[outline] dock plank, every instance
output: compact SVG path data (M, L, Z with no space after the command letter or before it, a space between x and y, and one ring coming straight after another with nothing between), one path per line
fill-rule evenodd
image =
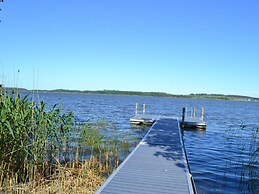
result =
M148 194L157 193L195 193L195 190L192 185L187 163L183 148L178 120L174 118L159 118L140 143L134 150L97 191L96 194L103 193L101 194L110 193L150 193Z

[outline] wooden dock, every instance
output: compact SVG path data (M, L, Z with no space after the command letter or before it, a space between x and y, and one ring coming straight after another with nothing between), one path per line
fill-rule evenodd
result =
M138 193L149 194L156 193L195 194L196 191L189 168L185 150L184 148L179 121L177 118L162 117L156 120L156 121L147 134L139 144L133 151L106 181L97 191L96 193L109 194Z
M130 122L131 124L140 125L142 124L147 125L152 125L157 119L157 117L153 115L138 115L140 114L133 116L135 117L130 118Z
M186 108L183 108L182 114L182 118L180 122L180 125L182 129L196 129L205 130L206 128L206 123L204 120L204 109L202 106L201 117L196 117L196 108L194 107L191 113L192 113L191 116L188 117L186 113ZM141 124L148 125L152 125L158 118L157 116L153 115L145 114L146 110L146 106L147 105L143 104L143 109L142 114L138 114L138 103L136 103L135 116L131 118L130 119L130 123L136 125L143 125Z

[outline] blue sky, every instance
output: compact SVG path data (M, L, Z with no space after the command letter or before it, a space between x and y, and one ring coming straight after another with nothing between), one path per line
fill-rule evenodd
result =
M48 0L40 1L30 0L16 1L7 0L0 4L0 20L0 68L1 82L8 86L22 87L30 89L57 89L96 90L110 89L121 90L165 92L175 94L206 93L235 94L259 97L259 1L253 0L153 0L77 0L70 1L62 0Z

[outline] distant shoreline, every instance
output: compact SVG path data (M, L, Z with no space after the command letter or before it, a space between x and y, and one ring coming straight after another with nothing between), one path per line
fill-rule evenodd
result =
M179 98L184 98L199 99L218 100L222 100L243 101L248 101L259 102L259 98L252 97L248 96L236 95L213 94L201 93L194 94L194 93L187 95L180 95L172 94L161 92L150 92L130 91L109 90L95 90L97 91L89 90L83 90L85 91L79 90L68 90L64 89L46 90L29 90L24 88L20 88L4 87L7 91L10 91L15 90L21 92L33 92L54 93L64 93L85 94L90 94L111 95L115 95L136 96L151 96L158 97Z

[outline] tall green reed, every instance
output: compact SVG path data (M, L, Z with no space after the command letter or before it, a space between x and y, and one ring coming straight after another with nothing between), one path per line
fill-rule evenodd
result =
M5 179L11 177L15 177L16 181L19 182L29 181L31 179L35 179L38 175L43 173L48 174L51 166L57 153L58 149L67 136L66 135L68 131L73 125L73 118L72 113L62 114L55 104L50 111L46 111L44 102L37 104L34 102L28 100L28 95L22 98L20 94L14 93L10 94L2 93L0 103L0 166L1 184L5 184Z
M240 181L239 186L239 190L243 192L252 193L258 193L259 187L259 155L259 128L252 128L242 124L240 126L236 126L228 129L225 132L226 139L222 144L226 149L233 153L226 158L226 164L225 168L226 168L224 180L227 182L229 174L227 173L234 173L237 181ZM245 139L242 135L246 134ZM232 172L227 171L232 170Z
M244 161L242 164L244 168L244 169L241 174L242 174L241 179L242 183L243 182L247 184L244 184L244 190L246 190L252 193L257 193L259 190L259 128L255 128L257 129L254 129L250 136L250 143L248 149L247 147L248 156L248 160Z
M1 183L0 188L1 191L9 191L10 185L17 185L25 183L37 182L37 180L47 179L52 180L62 168L76 169L82 167L88 161L90 168L94 167L97 174L105 176L112 172L120 163L123 159L120 155L124 156L128 154L132 146L132 142L124 137L120 138L110 135L105 135L106 132L102 133L103 129L107 127L107 122L103 120L94 121L94 122L87 121L81 124L77 124L72 112L62 114L62 110L56 105L47 110L45 102L35 103L28 95L23 97L18 92L8 93L1 90L0 97L0 179Z
M78 139L80 152L79 155L83 156L88 154L92 157L98 158L98 160L102 161L105 167L105 172L109 174L113 169L117 167L124 158L124 156L129 154L133 143L133 147L137 144L135 141L133 142L125 137L117 137L115 134L112 138L108 132L102 129L106 128L108 124L106 123L97 121L95 124L90 123L83 125L79 127L80 134Z

